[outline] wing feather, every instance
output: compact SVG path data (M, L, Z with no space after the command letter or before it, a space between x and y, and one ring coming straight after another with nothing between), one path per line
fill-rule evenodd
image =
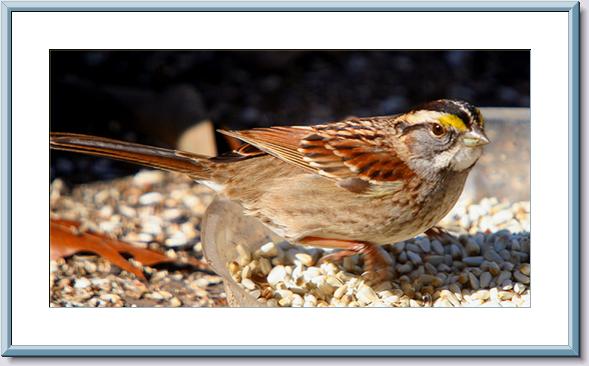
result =
M260 128L242 131L220 131L220 132L243 141L262 151L308 171L316 173L337 181L339 185L355 193L363 193L380 185L392 187L415 174L400 158L391 144L386 139L378 123L383 123L384 116L373 119L354 119L325 125Z

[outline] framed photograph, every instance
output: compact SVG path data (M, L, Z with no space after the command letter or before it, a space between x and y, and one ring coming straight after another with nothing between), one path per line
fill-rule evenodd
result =
M579 185L579 2L411 2L263 2L8 3L2 6L2 356L579 356Z

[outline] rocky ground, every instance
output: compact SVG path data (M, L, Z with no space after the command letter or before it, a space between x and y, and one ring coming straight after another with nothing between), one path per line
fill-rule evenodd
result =
M263 306L392 306L398 307L447 306L530 306L530 265L529 202L510 203L488 198L476 203L462 202L440 225L453 233L455 237L440 240L421 237L384 248L391 258L395 274L392 280L373 284L362 276L363 264L359 256L350 257L339 263L318 263L323 251L280 243L268 243L253 253L241 252L234 262L228 264L234 279ZM182 176L154 171L143 171L134 176L111 181L76 186L70 192L61 180L54 180L51 186L51 217L80 221L91 230L112 235L136 246L162 251L171 258L202 257L199 229L203 213L212 198L211 191ZM163 264L152 267L144 266L131 259L132 263L142 268L148 280L144 282L95 255L83 253L51 262L50 284L51 290L50 305L54 307L88 306L173 307L227 306L222 278L209 271L197 270L189 266Z

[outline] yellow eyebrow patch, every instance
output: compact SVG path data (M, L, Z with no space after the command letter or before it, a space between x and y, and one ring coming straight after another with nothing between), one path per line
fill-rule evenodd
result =
M447 127L451 126L455 128L457 130L462 132L467 130L467 128L465 124L462 119L455 115L451 114L442 114L438 119L439 123L444 126Z

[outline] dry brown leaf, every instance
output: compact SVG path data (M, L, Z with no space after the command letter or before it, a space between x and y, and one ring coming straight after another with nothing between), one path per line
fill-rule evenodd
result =
M177 262L176 260L169 257L162 253L153 250L136 247L128 243L115 239L111 238L106 235L93 232L80 230L80 223L74 221L58 219L51 219L50 226L50 255L51 259L55 259L72 255L78 252L86 251L95 253L126 271L135 274L139 279L146 280L142 270L134 266L123 257L120 253L127 253L131 255L142 264L149 266L161 263ZM187 263L198 268L204 268L207 264L195 258L190 257Z

